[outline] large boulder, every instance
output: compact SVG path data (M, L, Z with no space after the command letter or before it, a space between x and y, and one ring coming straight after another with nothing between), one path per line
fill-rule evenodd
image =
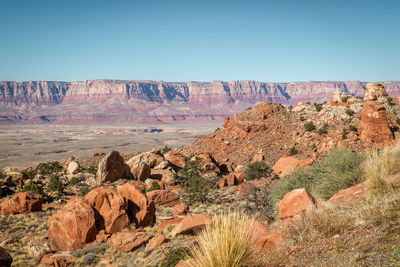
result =
M120 231L126 227L130 222L127 212L128 204L125 198L121 195L114 189L110 188L98 187L89 192L85 197L85 200L98 212L101 217L97 222L98 229L102 229L104 228L107 233L115 233Z
M171 234L173 236L175 236L179 234L192 234L204 228L207 224L212 222L212 218L203 214L199 214L193 216L189 215L187 216L182 220L172 229Z
M145 163L141 163L138 167L132 168L131 169L132 172L134 176L137 180L144 181L150 177L151 172L151 168Z
M172 191L168 190L154 190L146 193L147 197L150 201L154 202L155 206L157 207L159 206L172 207L177 204L180 204L181 202L180 198L178 194Z
M121 250L126 252L131 251L137 248L148 241L150 237L145 233L147 232L138 231L136 232L120 232L112 235L110 239L107 242L107 244L115 249Z
M70 174L75 174L79 172L79 164L77 162L73 161L69 163L67 168L67 172Z
M0 247L0 266L8 267L11 266L11 265L13 261L12 257L10 255L4 248Z
M375 145L380 148L384 146L392 143L393 139L393 135L390 129L387 118L386 110L382 103L376 99L380 97L387 96L387 94L384 90L383 86L369 83L367 84L367 88L364 99L364 106L361 112L361 118L359 130L360 134L360 140L366 143Z
M102 159L98 166L98 170L96 175L97 181L101 183L106 182L112 182L122 178L128 179L132 178L132 174L128 165L124 163L124 160L120 153L116 151L111 151Z
M131 181L126 183L118 189L118 193L120 193L123 197L127 199L128 203L128 215L133 222L138 226L149 226L154 224L156 219L155 214L155 206L153 202L148 200L145 190L146 186L139 182L135 181Z
M166 240L165 235L161 233L157 235L150 239L146 246L146 248L147 250L152 249L154 249L158 247L163 244Z
M162 231L167 227L170 225L175 225L182 221L184 219L182 218L166 218L168 219L164 219L160 224L157 229L157 231Z
M257 235L256 237L255 244L257 247L269 250L273 250L277 248L280 244L282 240L282 234L279 232L274 232L270 231L261 223L258 221L253 220L249 221L249 230Z
M67 203L62 209L61 209L56 212L49 221L48 239L50 246L53 250L59 251L74 250L83 248L86 244L95 240L97 232L96 221L96 216L95 212L89 204L79 198L77 198Z
M282 200L279 203L279 215L280 219L284 220L284 219L293 217L304 212L311 207L315 205L316 202L314 197L304 188L299 188L301 189L296 189L286 193Z
M183 203L175 205L174 205L172 210L172 214L173 216L186 215L189 211L189 207Z
M169 151L165 156L166 160L172 165L176 167L182 168L185 166L186 162L184 156L179 153L175 151Z
M313 161L311 158L307 158L302 160L297 159L296 157L290 156L288 157L281 157L275 164L272 168L275 173L282 177L284 177L299 168L310 166L312 165Z
M10 199L2 201L0 204L0 214L14 214L27 213L37 211L42 211L42 203L43 201L42 196L29 191L30 192L22 192L14 194Z
M131 169L137 169L142 163L146 164L151 168L153 168L165 160L159 149L155 149L149 152L144 152L130 158L126 163Z

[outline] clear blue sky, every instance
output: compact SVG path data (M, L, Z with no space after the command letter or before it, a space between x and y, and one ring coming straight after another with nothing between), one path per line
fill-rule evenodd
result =
M261 81L358 80L369 81L400 80L400 0L330 0L230 1L185 0L181 1L167 0L158 1L148 0L133 1L113 0L106 1L98 0L0 0L0 80L55 80L70 81L96 79L117 79L183 81L236 80L256 80Z

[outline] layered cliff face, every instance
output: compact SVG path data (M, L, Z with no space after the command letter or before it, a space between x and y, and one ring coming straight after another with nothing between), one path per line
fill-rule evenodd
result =
M269 101L286 105L294 105L301 101L322 102L329 100L334 92L338 90L354 95L363 96L366 82L309 82L275 83L248 81L236 81L224 82L220 81L204 82L173 83L148 81L92 80L80 82L49 82L45 81L17 82L0 82L0 123L9 123L20 122L35 123L39 122L76 123L111 121L141 121L155 122L181 120L203 120L220 119L226 116L242 111L246 108L262 101ZM400 82L383 82L390 96L396 96L400 94Z

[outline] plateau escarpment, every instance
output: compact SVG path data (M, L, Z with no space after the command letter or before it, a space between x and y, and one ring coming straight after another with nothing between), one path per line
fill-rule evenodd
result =
M221 81L176 83L149 81L92 80L79 82L64 82L42 81L17 82L5 81L0 83L0 124L23 122L27 123L91 123L107 121L125 121L148 122L177 121L221 120L225 117L242 111L246 108L262 101L269 101L286 105L294 105L300 102L323 102L331 99L333 92L340 91L353 95L360 96L364 94L366 83L357 81L351 82L306 82L276 83L249 81L235 81L225 82ZM400 82L383 82L390 96L399 96L400 88Z

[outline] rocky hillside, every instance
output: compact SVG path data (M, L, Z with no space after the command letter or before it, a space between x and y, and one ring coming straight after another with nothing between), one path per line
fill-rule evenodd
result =
M225 120L223 128L208 136L200 138L191 145L175 150L166 147L136 154L121 155L118 151L97 152L90 158L70 158L64 162L48 162L23 170L7 167L0 174L0 266L162 266L227 266L235 246L245 257L243 266L398 266L400 262L400 211L400 145L398 141L400 104L398 99L390 98L381 83L368 83L363 98L336 91L329 102L324 104L309 104L301 102L294 109L267 102L261 103ZM199 264L202 250L208 251L220 264ZM245 237L246 244L238 241L239 237ZM223 244L230 244L222 252Z
M171 83L163 82L143 81L94 80L81 82L49 82L45 81L17 82L0 82L0 123L4 124L17 122L24 123L87 123L94 122L117 121L157 122L186 120L190 121L207 120L221 120L225 117L242 111L246 108L262 101L269 101L286 105L294 105L301 101L308 102L321 102L329 100L334 92L338 90L353 95L359 96L363 95L366 82L309 82L275 83L248 81L238 81L224 82L220 81L206 82ZM387 91L392 97L400 94L400 82L383 82Z

